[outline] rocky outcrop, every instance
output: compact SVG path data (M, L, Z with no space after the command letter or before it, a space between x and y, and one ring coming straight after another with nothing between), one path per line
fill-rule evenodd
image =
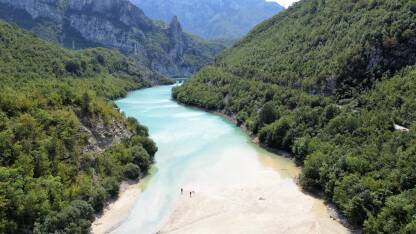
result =
M99 118L92 122L90 118L81 118L82 127L82 131L88 135L88 143L84 146L83 151L84 153L93 152L97 153L102 152L109 147L114 144L120 143L123 139L127 139L131 138L133 134L127 129L127 127L117 120L113 120L109 123L105 124L103 120Z
M51 19L58 22L62 20L64 16L63 14L63 10L60 6L64 5L65 0L30 0L32 1L24 0L10 0L12 1L4 0L0 0L0 3L7 4L14 7L16 9L20 9L25 11L30 14L33 19L36 19L42 17ZM7 6L2 6L5 7Z
M214 56L222 50L222 46L206 43L183 32L178 20L175 16L170 25L166 26L156 24L144 14L142 10L126 0L0 0L1 13L0 18L14 22L48 40L57 41L67 47L76 49L99 46L115 48L132 57L144 65L165 75L172 76L186 76L192 74L204 65L213 61Z
M179 22L177 17L175 15L172 20L167 30L172 47L170 49L170 56L178 60L182 59L181 56L184 52L184 48L185 46L184 41L184 36L182 32L182 28Z

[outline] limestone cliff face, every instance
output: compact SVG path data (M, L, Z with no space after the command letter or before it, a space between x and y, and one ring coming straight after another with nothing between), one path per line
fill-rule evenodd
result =
M36 33L45 39L52 40L52 35L56 35L56 40L63 45L74 49L99 46L117 48L122 52L133 57L146 66L163 74L171 76L185 76L190 75L206 64L212 62L213 57L222 50L221 46L206 43L201 40L195 39L183 32L178 19L175 16L169 26L158 25L146 16L143 11L126 0L0 0L1 13L0 18L15 22L21 26Z
M123 139L127 139L131 138L133 134L128 130L126 126L119 121L113 120L106 125L102 119L97 119L93 121L90 119L85 117L80 119L82 126L82 131L87 134L88 138L88 143L84 146L83 151L84 153L93 152L102 152L111 146L111 145L120 143Z
M172 46L170 49L170 56L176 59L181 59L181 56L184 52L184 47L186 46L184 43L184 35L180 32L182 32L182 28L179 22L177 17L175 16L172 20L167 31L170 39L170 45Z
M25 0L12 0L8 1L4 0L0 0L0 3L9 4L17 9L21 9L24 10L28 13L35 19L41 17L49 18L58 21L62 20L63 16L63 12L61 8L59 6L63 4L65 0L33 0L29 1Z
M130 0L138 6L150 17L168 22L176 15L182 23L184 30L200 36L204 38L217 39L237 39L243 36L256 25L266 19L271 17L285 8L274 2L267 2L264 0Z

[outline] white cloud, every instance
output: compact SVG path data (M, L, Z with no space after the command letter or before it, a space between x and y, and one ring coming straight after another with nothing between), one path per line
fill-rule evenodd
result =
M270 2L272 2L270 1L276 2L281 5L285 7L286 8L287 8L293 4L295 2L300 1L298 0L265 0Z

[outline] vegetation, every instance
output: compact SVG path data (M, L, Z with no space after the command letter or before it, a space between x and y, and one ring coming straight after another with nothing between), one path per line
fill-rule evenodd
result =
M94 49L79 51L66 50L39 40L34 36L8 24L0 22L0 196L0 233L88 233L95 212L99 212L104 206L107 200L117 196L120 182L125 178L135 179L147 173L157 148L148 137L147 129L133 119L127 119L114 108L107 100L125 95L128 90L142 87L155 82L163 82L167 80L144 69L113 50L101 49ZM121 141L117 141L98 150L90 150L92 134L100 123L107 132L115 125L125 132Z
M352 224L362 227L365 233L416 233L415 197L416 185L416 118L415 114L416 72L414 48L415 36L415 1L334 1L312 0L298 3L287 11L259 25L243 40L220 56L215 65L206 67L182 86L174 90L173 97L183 103L224 112L259 137L260 142L267 147L291 151L296 162L303 166L300 182L304 188L313 191L322 191L340 210Z
M405 66L416 63L416 53L414 40L416 27L416 3L411 0L388 1L384 0L344 0L340 1L326 0L301 1L289 9L264 22L251 31L248 36L220 56L216 64L237 76L301 89L316 94L336 94L340 97L351 97L358 91L371 87L374 81L382 77L384 73L393 73Z

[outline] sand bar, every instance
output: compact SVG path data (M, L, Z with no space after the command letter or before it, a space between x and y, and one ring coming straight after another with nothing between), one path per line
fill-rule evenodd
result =
M226 189L221 191L204 190L195 192L190 199L188 190L181 196L174 211L170 217L168 222L159 233L196 233L200 234L223 233L257 233L295 233L326 234L349 233L349 230L330 217L328 210L323 201L302 193L292 179L284 179L273 170L259 171L257 185L248 184L243 187Z

